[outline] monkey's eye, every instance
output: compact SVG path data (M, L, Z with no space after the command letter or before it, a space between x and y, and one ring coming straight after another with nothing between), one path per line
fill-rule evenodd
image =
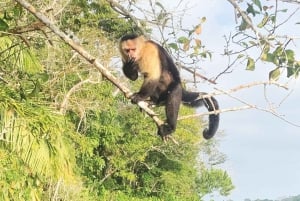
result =
M127 53L134 52L136 51L136 48L128 48L130 49L125 49L126 54Z

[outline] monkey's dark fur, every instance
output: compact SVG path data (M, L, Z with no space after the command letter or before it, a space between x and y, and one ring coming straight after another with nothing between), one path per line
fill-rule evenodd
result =
M138 78L138 71L144 76L144 82L140 90L131 97L132 102L135 103L149 99L156 105L164 105L165 107L167 120L166 123L158 127L158 135L164 137L175 131L177 122L178 113L181 102L186 105L193 107L205 106L210 111L218 110L219 106L217 101L214 97L206 98L201 97L207 93L201 92L190 92L185 90L182 86L179 72L172 59L164 48L160 45L150 40L146 40L143 36L139 36L135 34L129 34L122 37L120 41L120 51L122 55L123 69L124 74L130 79L134 81ZM203 134L204 138L208 139L212 138L218 129L219 121L219 114L211 114L209 117L209 123L208 128L204 129Z

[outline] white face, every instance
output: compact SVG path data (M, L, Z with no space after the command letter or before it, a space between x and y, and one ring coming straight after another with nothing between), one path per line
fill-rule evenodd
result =
M122 50L125 55L130 59L133 59L135 61L139 60L140 56L139 55L139 51L136 43L138 42L135 40L126 40L128 41L123 41L122 44Z

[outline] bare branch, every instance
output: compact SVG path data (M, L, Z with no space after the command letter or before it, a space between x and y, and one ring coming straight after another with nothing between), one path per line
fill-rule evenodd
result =
M68 91L63 100L60 107L60 113L65 114L66 110L67 110L67 106L71 95L83 85L87 83L96 83L93 81L89 78L90 79L88 79L81 81L75 85Z
M291 125L296 127L300 127L300 125L295 123L288 120L271 108L272 109L268 109L262 108L258 106L250 104L245 101L230 94L224 91L219 89L219 91L238 101L246 105L247 106L254 108L261 111L269 113L275 116L285 122Z
M259 82L254 82L238 86L229 90L225 91L221 89L215 88L218 91L216 92L201 96L203 97L201 98L210 98L212 96L228 94L231 94L240 90L256 86L261 85L274 85L280 88L282 88L286 90L288 90L288 88L287 86L276 82L270 81L257 81Z
M202 75L201 74L194 71L178 62L176 62L176 65L185 70L191 73L195 76L200 77L200 78L213 84L216 84L215 80L212 80Z
M281 115L279 114L272 108L267 109L259 107L259 106L248 103L245 101L239 98L232 95L232 93L236 92L240 90L260 85L264 85L265 86L270 85L274 85L278 87L283 89L288 90L287 86L276 82L270 81L262 81L260 82L255 82L238 86L229 90L225 91L224 90L215 88L218 91L213 93L202 96L202 98L209 98L212 96L220 95L224 95L224 94L232 98L245 105L245 106L231 108L219 110L198 114L189 115L180 117L179 116L178 120L182 120L190 118L200 117L201 116L213 114L217 114L232 111L237 111L249 109L255 109L272 114L285 122L296 127L300 127L300 125L290 121L285 118ZM279 104L282 104L282 100L281 103Z
M39 30L41 30L44 25L42 22L38 21L39 22L34 22L29 25L22 26L18 27L8 30L9 33L18 34L26 33L29 32Z
M225 109L212 111L210 112L201 113L201 114L186 115L178 118L178 120L184 120L190 118L194 118L207 115L216 114L224 113L226 112L237 111L249 109L255 108L255 106L248 105L246 106L236 107Z

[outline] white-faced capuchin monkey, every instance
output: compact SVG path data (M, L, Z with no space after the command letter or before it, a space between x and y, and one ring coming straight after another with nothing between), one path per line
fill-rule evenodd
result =
M178 113L181 102L186 105L194 107L205 105L209 112L219 109L218 103L214 97L206 98L201 97L207 93L199 92L189 92L182 88L179 72L172 59L164 48L153 41L145 39L143 36L139 36L135 34L130 34L123 36L120 40L119 48L122 58L124 74L130 79L134 81L138 78L138 73L142 73L144 80L139 92L133 94L131 98L131 102L135 103L149 99L156 105L165 105L166 116L167 120L164 124L158 127L158 134L163 138L175 131L177 122ZM203 132L204 139L209 139L213 137L218 128L219 122L219 114L211 114L209 117L209 126Z

